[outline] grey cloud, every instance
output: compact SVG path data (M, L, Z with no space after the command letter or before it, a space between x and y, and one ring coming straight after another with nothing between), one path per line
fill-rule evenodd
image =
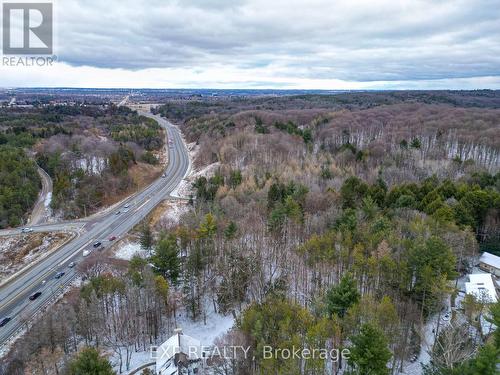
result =
M465 0L435 1L418 0L401 2L387 1L337 1L325 0L297 1L269 1L257 0L235 1L215 0L151 1L146 5L136 1L83 1L69 0L55 3L60 8L57 19L58 49L59 59L70 64L129 69L183 67L195 69L219 65L243 68L272 66L289 79L304 78L338 79L356 81L395 80L420 80L475 77L500 75L500 8L495 0L469 1Z

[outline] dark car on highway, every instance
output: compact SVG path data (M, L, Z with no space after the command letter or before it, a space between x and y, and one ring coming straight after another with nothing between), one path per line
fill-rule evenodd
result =
M56 279L60 279L61 277L65 275L65 272L58 272L55 277Z
M42 293L43 292L36 292L30 296L29 299L30 300L32 301L37 299Z
M1 319L0 320L0 327L2 327L6 325L11 319L10 317L6 317Z
M97 241L99 242L95 242L93 245L94 248L99 248L97 247L101 246L101 242Z

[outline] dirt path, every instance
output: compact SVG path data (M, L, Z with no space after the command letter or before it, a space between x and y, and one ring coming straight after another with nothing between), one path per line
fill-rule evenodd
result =
M28 224L32 225L44 223L47 221L51 214L51 211L49 206L52 193L53 186L52 181L50 177L42 168L38 167L38 172L41 178L42 184L42 189L36 202L30 217Z

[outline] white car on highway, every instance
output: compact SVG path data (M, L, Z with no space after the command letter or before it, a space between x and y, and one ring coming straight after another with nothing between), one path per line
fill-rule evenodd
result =
M84 250L82 254L83 257L85 257L89 255L90 254L90 250Z

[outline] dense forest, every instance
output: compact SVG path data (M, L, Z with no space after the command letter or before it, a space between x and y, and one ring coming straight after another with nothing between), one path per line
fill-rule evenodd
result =
M210 166L211 174L197 176L193 184L189 210L176 225L144 222L137 230L148 258L134 257L129 262L111 259L100 253L77 266L87 282L75 289L29 330L29 334L15 344L4 365L12 374L72 371L87 355L100 364L98 353L80 349L89 346L113 353L121 372L129 367L132 354L164 341L174 330L180 311L185 311L192 320L206 322L209 309L234 318L234 328L216 341L219 346L243 345L251 347L251 354L216 363L216 374L387 374L410 373L431 375L496 374L500 349L500 329L482 330L486 318L490 327L500 326L500 305L462 294L464 276L472 271L482 250L500 253L499 97L498 92L482 91L474 92L418 92L368 93L247 99L171 100L157 111L178 121L187 140L196 146L195 166L200 170ZM267 358L262 355L264 345L283 350L297 348L349 349L350 358ZM436 320L440 323L429 334L424 327ZM132 156L122 149L122 159L129 161ZM416 360L429 355L423 368ZM424 350L431 335L433 344Z
M41 184L36 165L33 160L29 159L23 149L7 145L0 145L0 228L20 225L28 212L36 201Z
M385 373L386 364L395 373L403 371L406 360L419 355L424 339L420 327L437 314L456 304L458 289L455 282L471 270L481 249L500 254L500 199L498 98L491 94L483 101L482 93L460 96L443 93L382 93L378 94L345 94L328 97L302 97L262 99L258 106L247 103L243 111L235 111L233 102L195 117L185 116L183 129L189 140L198 144L197 162L201 165L213 164L217 169L211 178L200 177L194 184L193 211L175 231L181 245L180 254L188 254L182 279L189 280L186 297L193 317L203 316L204 300L208 294L222 311L243 310L239 328L253 344L257 353L262 343L273 342L276 348L311 339L308 329L325 334L323 346L346 347L357 341L370 340L365 345L384 343L390 353L377 353L387 360L377 369L363 368L366 358L352 359L347 368L356 373ZM495 372L495 348L485 344L490 338L477 334L463 345L462 355L445 362L442 357L449 347L431 353L434 365L424 370L431 374L475 373L474 366L487 365L464 361L478 353L477 362L489 360L487 374ZM477 315L485 306L461 304L468 319L456 316L453 324L435 333L438 343L462 331L478 330ZM318 368L307 370L300 361L267 362L263 359L258 364L260 373L322 373ZM199 237L209 217L213 234L208 246ZM286 317L305 314L304 323L290 326ZM158 111L168 114L178 103L170 103ZM297 100L307 104L297 111ZM316 364L321 370L325 363Z
M383 91L375 93L363 92L340 93L333 95L305 95L283 96L241 97L217 98L193 98L189 100L171 100L155 110L170 119L183 122L189 119L199 118L210 113L227 114L233 114L249 110L268 110L272 111L295 110L319 110L337 111L342 109L351 110L357 110L406 103L417 103L439 105L443 104L450 108L487 108L496 109L500 108L500 93L496 90L476 90L472 91Z
M0 222L0 227L15 226L24 222L37 196L40 185L35 162L49 174L53 181L53 189L51 207L56 215L68 218L82 217L91 213L139 187L139 181L151 179L160 173L158 167L164 142L163 130L156 122L125 107L72 105L64 106L60 105L26 109L6 108L0 110L0 145L10 150L5 149L6 157L2 159L2 172L10 175L2 179ZM16 152L20 159L3 172L7 162L14 157L9 153ZM30 181L29 186L24 185L26 181ZM15 170L10 169L15 164ZM12 194L9 189L17 193Z

